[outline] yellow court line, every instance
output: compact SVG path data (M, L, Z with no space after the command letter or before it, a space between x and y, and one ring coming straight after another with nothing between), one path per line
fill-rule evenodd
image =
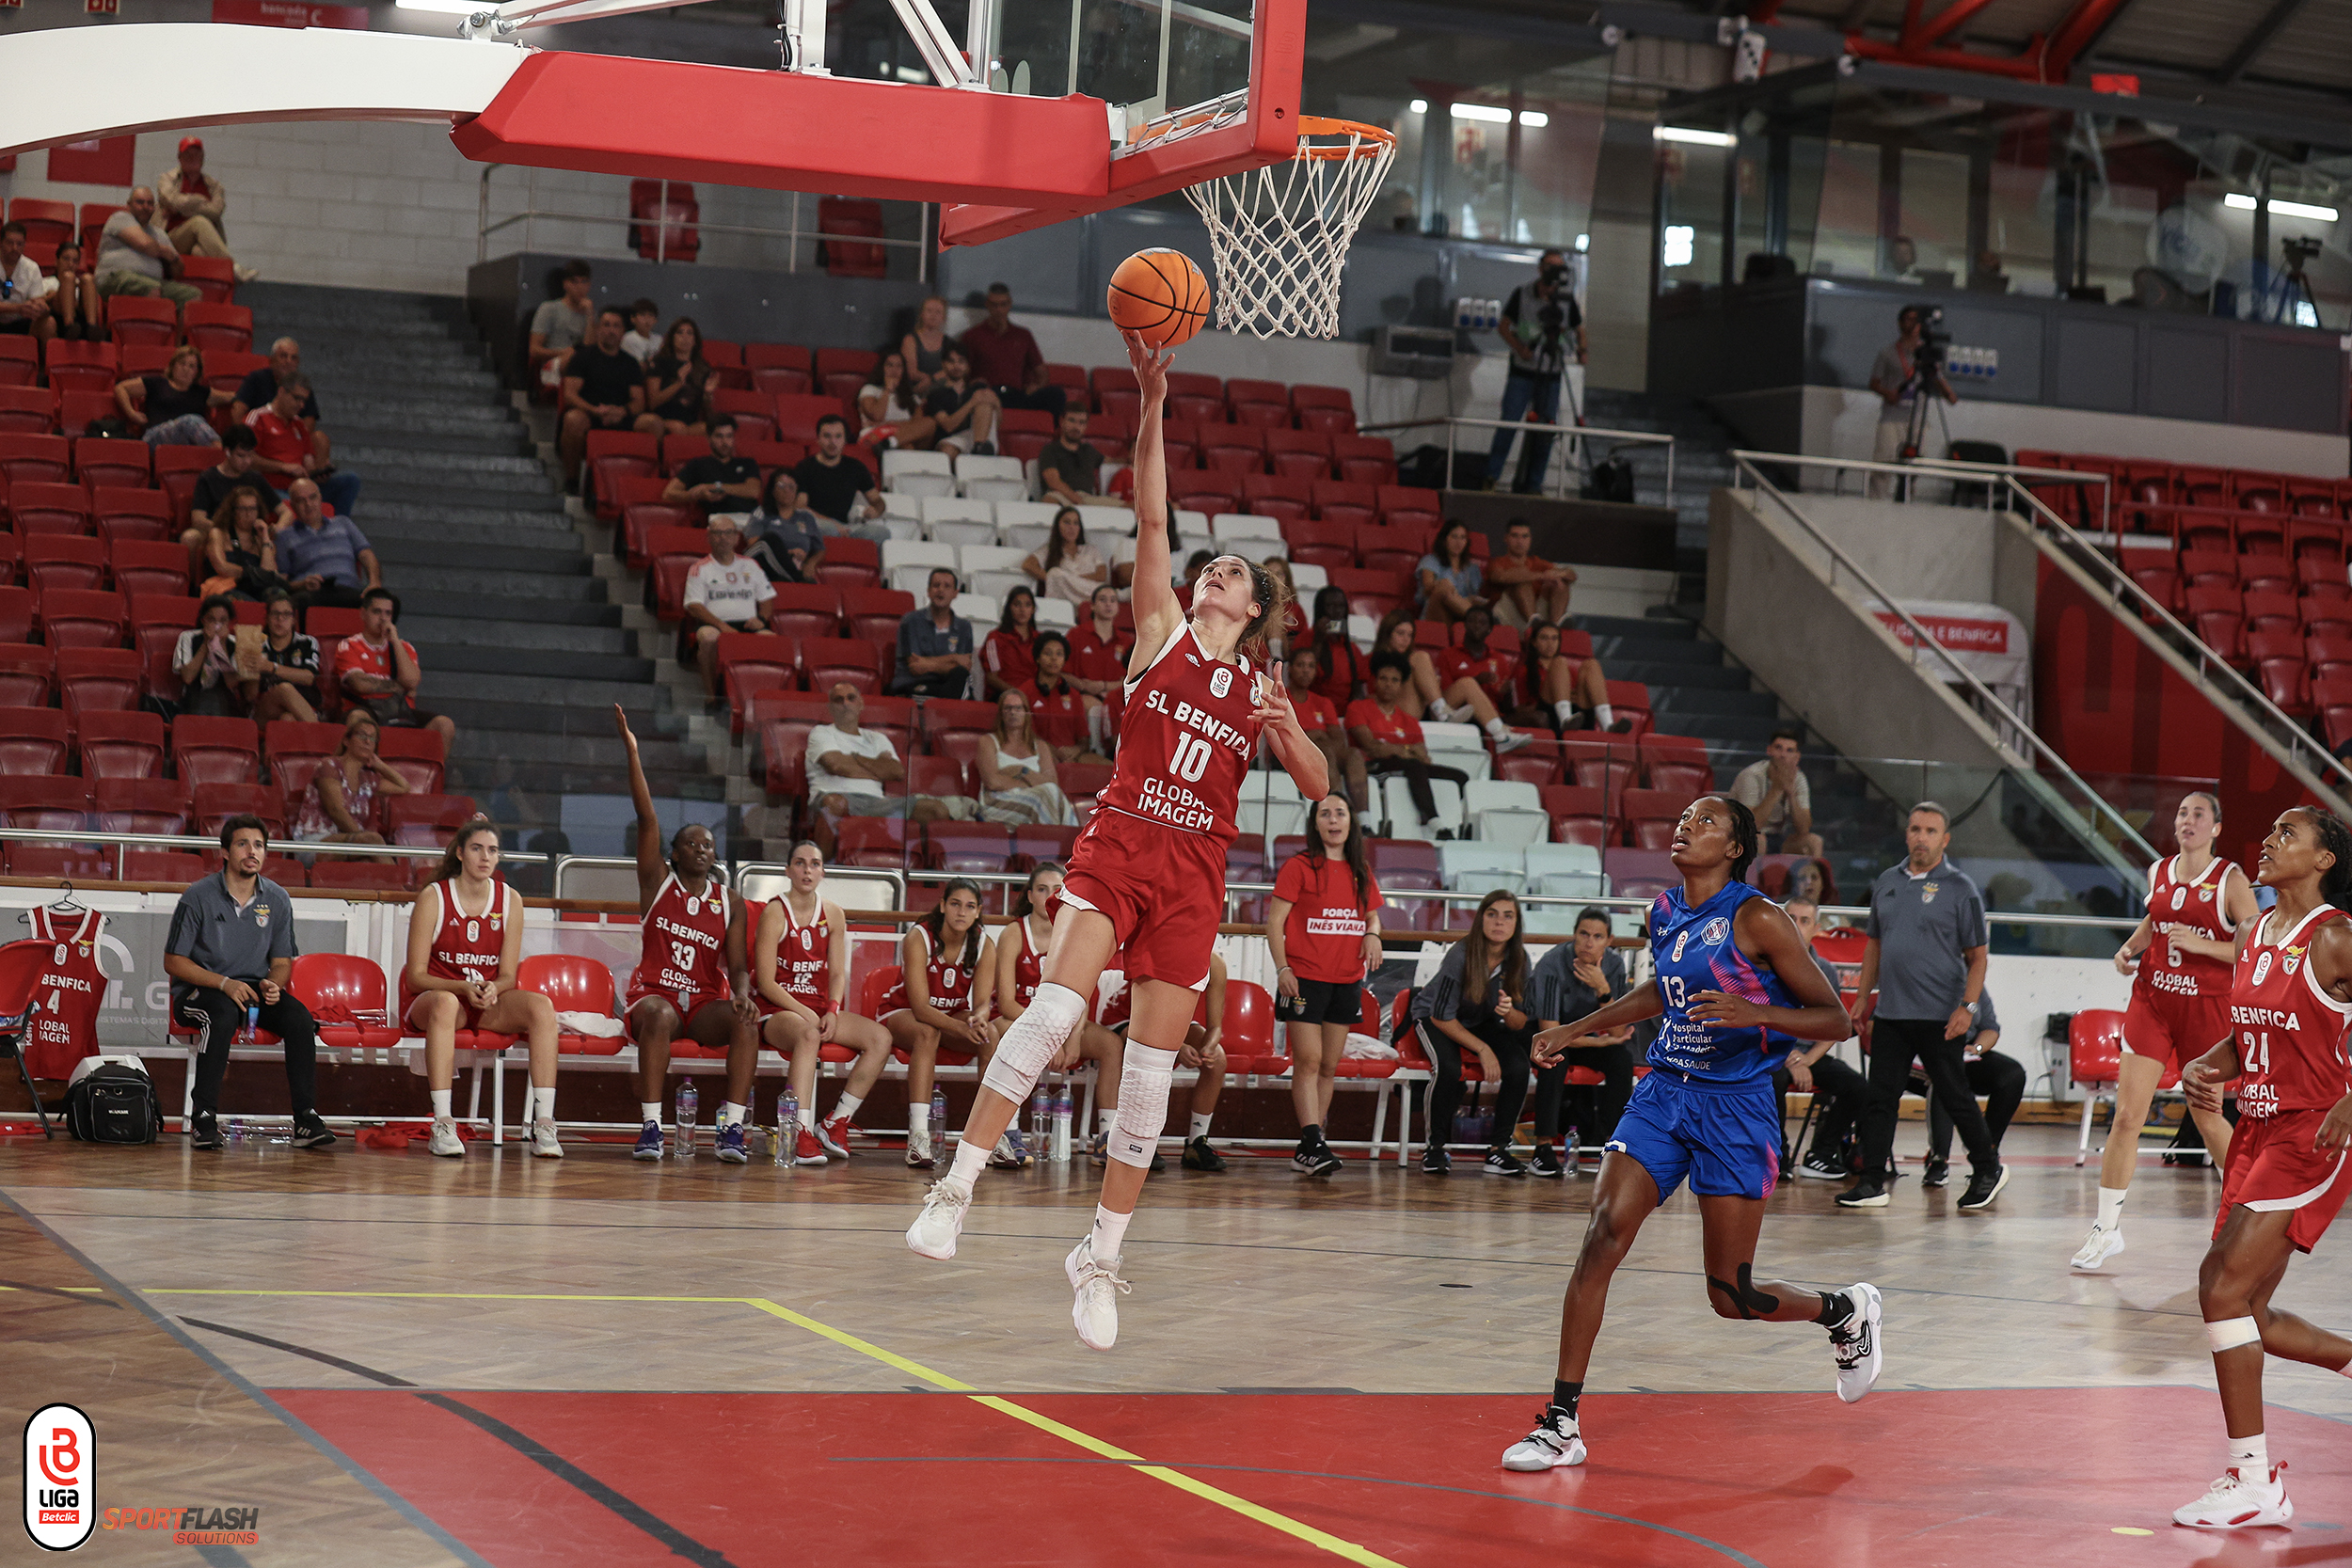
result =
M453 1300L489 1300L724 1304L748 1306L947 1391L970 1395L972 1402L1029 1425L1098 1456L1125 1464L1136 1473L1153 1479L1366 1568L1403 1568L1398 1563L1364 1547L1164 1465L1158 1465L1045 1415L975 1387L862 1338L763 1298L534 1293L156 1288L140 1292L151 1295L199 1295Z

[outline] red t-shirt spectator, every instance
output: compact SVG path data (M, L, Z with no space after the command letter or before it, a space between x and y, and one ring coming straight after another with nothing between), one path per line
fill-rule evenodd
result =
M1068 671L1083 679L1124 684L1128 662L1136 641L1135 634L1115 625L1109 641L1098 637L1090 615L1067 636L1070 649Z
M1344 731L1338 709L1331 702L1311 688L1304 691L1293 691L1289 695L1302 729L1311 735L1325 730L1339 732L1341 738L1344 739Z
M1484 657L1474 658L1461 648L1448 647L1432 650L1431 657L1440 691L1447 689L1467 674L1498 705L1507 705L1507 695L1515 670L1513 658L1500 651L1490 642Z
M246 422L255 435L257 456L272 462L299 466L305 463L311 450L310 438L298 421L282 420L270 405L264 404L248 414Z
M358 694L350 692L345 676L355 673L390 679L392 675L389 641L380 647L372 645L363 637L356 633L342 639L336 656L333 675L336 685L356 699ZM404 639L401 645L413 666L417 662L414 646ZM389 691L381 696L400 695L405 705L414 707L413 696Z
M1039 345L1029 330L1013 325L999 333L984 321L967 330L961 341L977 381L993 387L1022 388L1029 366L1044 364Z
M1085 705L1079 693L1064 679L1054 693L1043 692L1034 677L1018 689L1030 703L1032 733L1042 742L1056 747L1085 746L1089 739Z
M1514 700L1507 705L1498 698L1499 706L1541 705L1543 702L1541 671L1532 650L1523 652L1513 673L1511 686ZM1582 658L1564 652L1554 657L1565 660L1572 679L1581 667Z
M1369 662L1352 641L1343 637L1333 637L1316 644L1326 665L1324 676L1311 689L1335 705L1343 707L1353 701L1358 683L1370 684Z
M1034 633L1026 640L1000 628L988 634L982 652L983 666L988 674L1009 687L1021 687L1033 681L1035 673Z
M1368 698L1350 703L1345 712L1345 725L1348 730L1363 727L1371 732L1374 740L1385 743L1417 745L1423 742L1423 734L1420 723L1401 703L1392 714L1383 715L1375 703Z
M1302 853L1286 862L1279 872L1274 897L1293 905L1284 927L1285 955L1298 978L1325 983L1360 983L1365 972L1362 943L1368 929L1367 910L1381 908L1385 899L1369 877L1364 892L1365 907L1359 909L1352 873L1343 858Z

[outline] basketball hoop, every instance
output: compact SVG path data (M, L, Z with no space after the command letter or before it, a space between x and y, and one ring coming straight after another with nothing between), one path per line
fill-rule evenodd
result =
M1208 227L1217 281L1215 324L1222 329L1248 331L1258 336L1338 336L1341 279L1351 239L1378 192L1394 153L1394 135L1386 130L1356 122L1301 116L1297 154L1291 160L1191 185L1184 192Z

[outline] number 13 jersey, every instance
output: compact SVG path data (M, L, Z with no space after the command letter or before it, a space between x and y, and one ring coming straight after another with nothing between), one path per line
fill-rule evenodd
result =
M1745 956L1736 944L1736 915L1748 899L1764 895L1756 886L1735 880L1695 908L1689 907L1679 887L1661 894L1649 911L1650 945L1655 979L1664 1009L1660 1029L1646 1054L1649 1065L1685 1080L1738 1085L1766 1078L1784 1054L1768 1030L1755 1026L1729 1028L1691 1019L1687 1012L1704 991L1714 990L1769 1006L1797 1006L1776 972Z
M1113 779L1098 797L1101 807L1230 846L1237 834L1236 814L1243 779L1255 753L1263 724L1253 718L1256 673L1248 659L1217 660L1203 652L1188 622L1179 626L1148 667L1127 682Z

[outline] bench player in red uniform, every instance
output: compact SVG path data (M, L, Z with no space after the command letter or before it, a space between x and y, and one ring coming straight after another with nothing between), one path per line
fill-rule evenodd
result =
M2270 1462L2264 1434L2263 1371L2265 1354L2352 1375L2352 1340L2269 1305L2295 1252L2312 1252L2352 1192L2352 1070L2344 1054L2352 1010L2352 924L2338 905L2352 893L2352 829L2317 807L2295 807L2279 816L2258 859L2257 880L2279 895L2271 913L2244 928L2228 994L2232 1035L2188 1064L2182 1081L2192 1106L2217 1117L2225 1084L2236 1078L2240 1119L2233 1136L2214 1237L2199 1274L2199 1305L2207 1329L2231 1449L2229 1465L2203 1497L2174 1511L2177 1525L2221 1529L2288 1523L2294 1513L2281 1479L2286 1465Z
M1030 1005L1042 979L1044 959L1053 930L1052 908L1065 882L1066 870L1057 863L1045 862L1034 868L1016 909L1016 919L999 931L989 955L997 1011L989 1027L998 1041ZM1123 1061L1124 1038L1111 1029L1090 1021L1080 1023L1053 1061L1049 1070L1070 1071L1084 1060L1097 1063L1097 1107L1114 1112Z
M1429 718L1438 721L1474 721L1494 741L1498 754L1528 745L1533 737L1509 729L1501 715L1503 709L1512 705L1512 685L1517 659L1487 642L1493 628L1493 614L1484 604L1472 604L1461 617L1463 642L1457 647L1412 650L1408 656L1413 687Z
M2231 1034L2228 1009L2236 940L2262 913L2240 867L2214 853L2222 817L2217 795L2194 791L2183 798L2174 816L2179 854L2152 865L2146 915L2113 958L2118 970L2135 976L2125 1019L2115 1110L2102 1164L2097 1219L2070 1266L2093 1271L2125 1247L2121 1215L2138 1155L2138 1133L2166 1069L2181 1069ZM2221 1114L2190 1108L2216 1169L2227 1168L2231 1126Z
M1168 576L1167 467L1160 431L1168 363L1131 335L1127 342L1143 397L1135 456L1138 527L1133 606L1138 640L1129 666L1114 774L1072 857L1041 984L1027 1010L1006 1034L985 1075L951 1172L934 1184L908 1235L909 1248L927 1258L952 1258L985 1156L1079 1023L1100 974L1121 948L1136 994L1114 1132L1094 1226L1064 1259L1080 1340L1106 1351L1117 1339L1117 1296L1129 1288L1118 1273L1123 1238L1168 1113L1172 1074L1211 966L1211 949L1223 909L1225 851L1235 837L1240 786L1263 735L1307 800L1328 793L1325 757L1303 732L1283 689L1255 659L1282 610L1277 583L1261 567L1234 554L1214 557L1197 576L1188 621Z
M988 1025L989 987L981 890L972 880L958 878L942 885L938 905L908 927L900 942L900 977L876 1005L879 1022L910 1063L906 1087L910 1123L904 1162L912 1168L932 1169L946 1140L946 1127L931 1128L929 1119L933 1081L941 1051L988 1061L997 1041ZM1016 1168L1030 1162L1016 1131L1006 1139L999 1164Z
M766 905L752 942L751 966L755 991L766 1010L760 1040L788 1058L790 1085L804 1111L791 1159L801 1165L823 1164L830 1154L846 1160L852 1119L888 1062L892 1037L878 1022L843 1010L850 968L849 925L839 905L820 897L825 865L822 851L812 840L796 843L787 863L791 886ZM830 1118L815 1123L816 1081L823 1046L832 1044L858 1053Z
M726 1098L718 1110L716 1156L724 1163L744 1164L748 1158L745 1121L757 1060L760 1017L751 993L742 908L729 895L719 868L715 836L701 823L689 823L673 835L665 860L651 792L625 711L616 703L612 714L626 748L636 822L636 854L644 947L625 994L628 1033L639 1050L642 1128L632 1157L656 1162L663 1157L661 1117L672 1043L681 1033L695 1043L726 1049Z
M528 1037L530 1064L525 1117L534 1156L563 1158L554 1117L559 1028L553 1006L547 996L516 986L524 929L523 897L497 875L501 850L498 830L486 816L476 816L454 833L433 880L419 893L412 908L405 965L401 975L400 1019L424 1036L427 1082L433 1116L429 1148L434 1155L462 1157L465 1151L452 1114L454 1038L457 1030L481 1030Z

